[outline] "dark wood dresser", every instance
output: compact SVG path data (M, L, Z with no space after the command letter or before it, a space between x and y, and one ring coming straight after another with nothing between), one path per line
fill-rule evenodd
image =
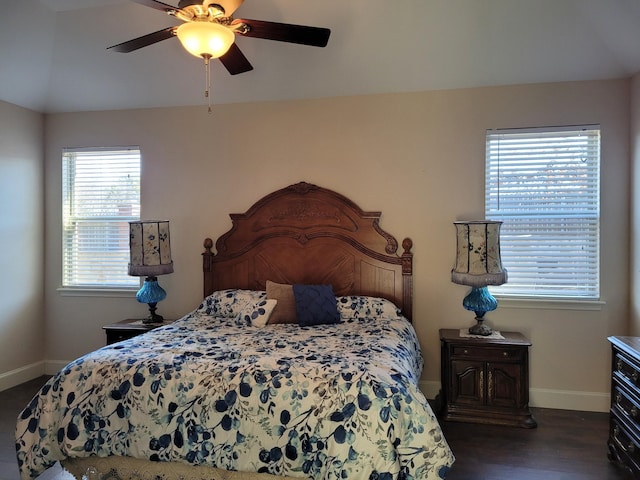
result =
M640 478L640 337L627 337L616 336L608 338L612 348L611 404L610 413L610 426L608 442L609 454L609 459L622 465L631 472L633 478Z
M460 337L460 330L440 329L441 349L441 375L442 391L438 400L443 419L478 423L506 425L533 428L538 426L528 407L529 396L528 349L531 344L522 334L515 332L501 332L503 339L468 337Z

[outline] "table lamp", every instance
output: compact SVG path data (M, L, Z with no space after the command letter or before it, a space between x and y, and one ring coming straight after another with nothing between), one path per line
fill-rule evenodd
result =
M171 257L169 227L169 221L145 221L130 222L130 262L128 266L128 274L132 276L146 276L145 281L136 295L137 302L148 304L150 316L142 321L145 323L158 323L163 321L163 316L156 314L156 305L166 297L166 292L158 283L156 276L173 273L173 263Z
M451 274L452 282L473 287L470 292L464 299L463 304L464 309L475 312L476 324L469 329L469 334L486 336L491 335L493 331L489 326L483 323L485 313L497 309L497 300L492 296L487 287L489 285L501 285L507 281L507 272L502 266L500 254L500 228L503 222L483 220L479 221L455 221L457 244L456 262Z

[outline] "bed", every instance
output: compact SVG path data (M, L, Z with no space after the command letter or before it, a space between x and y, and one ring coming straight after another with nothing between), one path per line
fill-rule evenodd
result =
M418 387L423 359L412 323L412 240L404 239L400 254L397 240L379 227L381 212L365 212L343 195L302 181L265 196L243 214L231 214L232 228L215 241L203 241L203 302L177 322L90 353L74 361L52 377L19 416L16 428L16 449L22 480L33 478L58 461L79 479L88 470L98 470L102 479L253 479L278 477L324 479L444 479L454 459L431 408Z

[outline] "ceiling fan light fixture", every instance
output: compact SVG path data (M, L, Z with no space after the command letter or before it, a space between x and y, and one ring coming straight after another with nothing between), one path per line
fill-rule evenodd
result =
M202 21L193 21L180 25L177 29L176 34L182 45L188 52L197 57L206 58L219 58L227 52L235 40L235 36L232 30L223 25L214 22Z

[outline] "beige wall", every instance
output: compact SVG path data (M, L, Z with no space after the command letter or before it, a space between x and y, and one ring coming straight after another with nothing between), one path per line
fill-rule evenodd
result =
M48 271L46 276L47 354L50 368L104 344L102 325L132 316L143 316L146 309L132 298L62 297L56 290L60 283L61 219L60 163L63 146L141 145L143 154L142 217L170 219L175 273L159 278L169 295L158 307L165 316L180 316L198 305L202 288L201 265L202 240L208 236L215 238L230 228L229 212L243 212L268 192L302 180L333 189L348 196L365 210L382 210L381 226L401 240L406 235L414 240L415 268L414 322L426 357L422 388L432 397L439 387L439 328L468 327L473 317L460 306L467 289L449 281L455 247L453 220L483 217L484 137L487 128L599 123L602 127L602 298L605 304L594 310L560 306L503 305L486 317L498 329L523 331L531 340L531 400L537 406L599 410L608 409L609 361L608 335L626 333L628 312L629 122L629 80L521 86L219 106L208 116L206 107L180 108L49 115L46 119L46 218Z
M0 391L32 378L43 368L44 352L43 277L44 270L43 185L43 129L44 119L41 114L0 101L0 307Z

